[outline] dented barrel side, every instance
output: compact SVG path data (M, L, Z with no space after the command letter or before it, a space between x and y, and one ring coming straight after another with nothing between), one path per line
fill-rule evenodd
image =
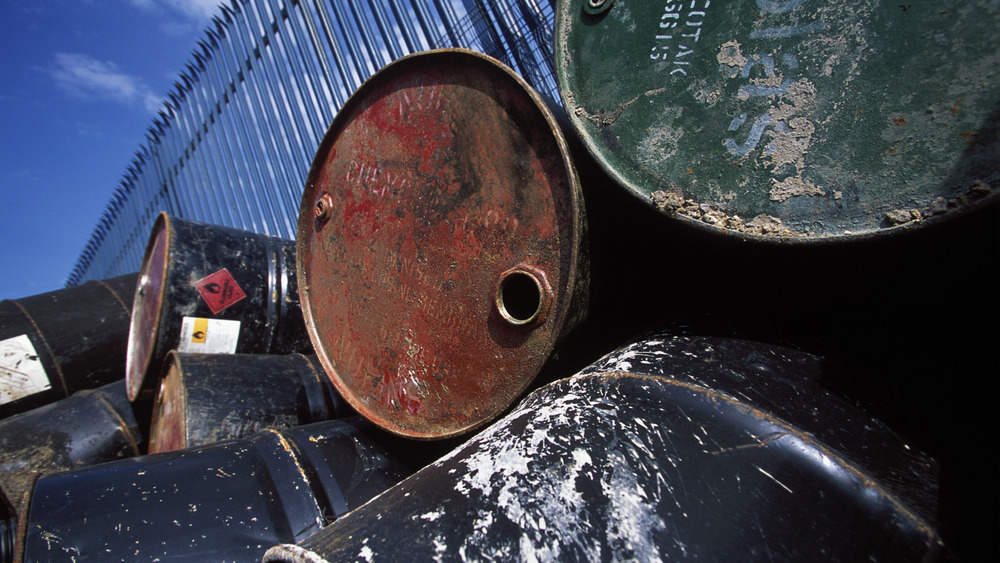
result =
M139 455L145 441L126 395L124 379L97 389L80 391L67 398L5 419L0 422L0 487L13 502L19 502L25 493L29 491L37 475L70 470L105 462Z
M922 519L933 524L938 516L940 465L938 461L905 440L887 425L825 388L830 376L827 358L785 346L766 344L745 339L707 336L679 335L664 331L651 333L606 355L581 371L582 375L623 372L670 378L679 382L712 390L721 398L731 398L770 414L835 451L856 465L882 487L899 497Z

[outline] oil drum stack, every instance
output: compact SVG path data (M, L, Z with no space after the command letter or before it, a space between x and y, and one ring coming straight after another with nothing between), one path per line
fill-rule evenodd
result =
M902 6L855 0L667 1L569 0L558 3L554 50L563 110L495 59L457 48L398 58L362 85L338 113L317 151L302 197L295 242L159 215L138 274L1 304L0 562L45 560L339 561L344 560L655 560L672 558L818 560L967 560L997 553L996 417L979 378L995 375L1000 247L997 199L1000 5L989 2ZM119 311L97 314L98 297L69 294L117 284L134 288L134 297L111 292Z

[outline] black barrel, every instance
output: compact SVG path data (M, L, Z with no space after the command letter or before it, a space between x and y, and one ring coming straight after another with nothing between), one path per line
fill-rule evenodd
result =
M195 354L172 351L164 362L163 374L153 410L149 452L154 453L193 447L224 440L242 438L261 430L292 427L341 417L355 413L336 391L315 356L251 354Z
M372 425L357 417L281 430L265 430L246 439L108 463L77 471L44 476L38 480L31 494L24 535L17 538L25 562L71 557L77 562L118 560L257 561L268 547L278 543L299 541L388 488L410 473L365 433Z
M96 388L123 378L125 369L126 347L133 297L138 273L102 280L93 280L77 286L23 298L0 301L0 418L5 417L65 398L80 390Z
M910 448L882 425L820 389L812 380L819 374L820 358L785 349L746 342L662 336L623 350L586 373L551 384L533 393L508 415L459 448L300 544L277 546L267 552L264 561L429 560L440 558L487 560L651 561L687 558L709 560L921 560L943 549L931 521L923 516L928 495L933 500L933 462Z
M45 474L79 468L103 462L139 455L144 442L131 403L127 400L124 379L96 389L79 391L67 398L0 420L0 487L12 502L17 503L30 488L37 474Z
M295 267L295 242L230 228L184 220L161 213L154 224L140 270L128 341L126 376L129 399L150 398L155 391L163 360L170 350L199 353L282 353L311 351L299 303Z

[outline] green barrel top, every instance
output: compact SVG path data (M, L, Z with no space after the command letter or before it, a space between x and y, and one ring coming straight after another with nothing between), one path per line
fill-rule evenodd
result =
M997 129L1000 121L1000 1L880 2L869 0L659 0L560 0L556 21L555 59L561 95L573 126L599 164L624 187L665 214L741 237L793 241L863 237L924 225L995 200L1000 172Z

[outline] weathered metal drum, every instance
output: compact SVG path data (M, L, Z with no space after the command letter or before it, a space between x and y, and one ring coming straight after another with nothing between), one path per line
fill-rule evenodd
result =
M243 438L263 429L279 429L339 418L354 413L336 391L315 357L298 354L278 355L254 354L196 354L171 351L165 361L159 390L154 402L149 444L149 454L199 446L223 440Z
M458 435L479 427L508 408L532 381L558 341L577 321L587 287L582 265L583 212L578 180L559 127L549 109L523 80L496 60L468 50L445 50L417 54L394 61L361 86L339 112L319 147L307 180L299 217L297 254L301 301L316 353L341 394L359 413L392 432L416 438L440 438Z
M813 380L820 375L820 358L778 347L723 339L661 336L622 349L577 376L542 387L504 417L452 452L297 546L276 546L265 555L266 562L375 561L455 559L494 560L652 561L677 559L732 560L930 560L943 549L928 515L934 510L934 462L911 449L882 425L821 389Z
M140 270L128 339L126 376L129 399L150 398L156 390L163 360L170 350L198 353L285 353L310 351L310 345L299 306L294 263L294 242L230 228L184 220L161 213L154 224Z
M723 3L706 0L561 0L557 9L555 55L560 93L573 125L601 166L632 194L671 217L715 231L743 238L790 242L874 236L916 227L996 201L1000 170L1000 88L998 3L992 0L904 4L864 0L747 0Z
M139 455L145 441L126 395L124 379L93 390L82 390L65 399L0 420L0 488L12 502L19 503L23 495L29 490L37 475L75 469L103 462Z
M76 561L138 560L257 561L268 547L281 542L299 541L388 488L410 473L364 433L372 425L356 417L281 430L266 430L244 439L113 462L81 470L44 476L36 482L18 541L25 562L72 555Z
M19 299L11 299L0 302L0 418L35 408L67 397L80 390L91 389L122 379L124 375L127 341L132 303L138 273L102 280L93 280L77 286Z

